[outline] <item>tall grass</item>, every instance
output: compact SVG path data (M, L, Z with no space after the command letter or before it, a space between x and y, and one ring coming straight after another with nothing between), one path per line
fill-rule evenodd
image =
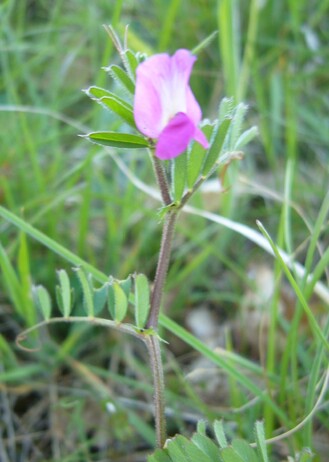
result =
M224 194L201 192L193 201L203 218L188 214L181 217L167 288L167 301L162 319L163 338L170 340L166 350L167 366L168 404L173 415L169 430L189 433L198 417L224 418L229 432L252 440L253 421L264 418L267 438L273 438L292 430L280 443L273 443L272 461L294 456L306 445L314 451L316 460L325 461L328 453L328 410L324 395L328 355L323 339L328 337L328 292L319 284L328 285L328 193L329 180L328 143L328 1L284 0L249 0L124 2L60 0L50 3L42 1L8 0L0 5L0 216L0 318L0 390L4 425L1 431L0 460L94 460L93 451L112 460L139 452L144 459L153 439L151 414L145 402L151 399L150 377L145 367L145 353L127 339L113 337L94 328L57 327L40 334L41 350L31 355L16 349L14 338L20 331L36 322L38 316L31 297L31 285L43 283L53 295L57 269L82 264L101 282L111 273L122 279L135 269L153 276L159 237L157 202L134 184L107 152L87 144L77 136L91 129L122 129L116 118L90 102L80 90L94 84L113 89L113 83L100 68L119 59L101 24L112 24L122 37L126 31L129 45L134 51L159 52L185 47L191 49L216 29L219 35L199 56L191 84L203 107L204 117L214 117L220 97L227 96L249 104L248 123L259 126L259 136L247 150L244 161L230 169ZM277 247L292 257L287 278L287 263L264 252L261 235L240 234L219 224L218 214L255 230L259 219ZM220 345L209 344L187 331L189 316L202 305L217 319ZM264 264L271 274L271 284L260 307L259 326L253 325L255 307L245 313L247 294L257 293L257 282L250 277L251 267L260 269ZM144 153L117 153L131 175L137 175L146 186L150 186L151 170ZM208 395L203 382L196 384L182 378L194 367L197 375L216 366L219 391ZM254 329L257 346L242 343L248 329ZM107 402L115 403L118 411L113 415L101 406ZM192 358L206 358L199 371ZM287 293L289 301L284 312L281 308ZM106 437L99 429L100 414ZM320 331L314 330L309 311ZM296 262L306 268L302 276ZM225 393L228 382L232 393Z

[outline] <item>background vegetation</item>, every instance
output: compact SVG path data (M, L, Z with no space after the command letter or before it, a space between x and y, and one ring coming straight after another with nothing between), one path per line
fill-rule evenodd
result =
M181 216L167 288L165 312L194 335L164 322L162 335L170 343L165 346L170 432L192 433L199 418L224 420L227 434L253 440L253 422L264 417L267 437L273 437L304 423L290 436L271 445L271 461L295 459L304 446L313 450L315 462L329 460L329 424L325 349L303 313L303 303L310 307L325 336L328 332L328 235L329 183L328 0L229 0L79 1L7 0L0 3L0 204L106 274L124 278L136 269L153 277L159 239L157 203L131 183L107 152L78 138L78 134L101 129L122 129L116 117L91 102L81 90L93 84L117 90L107 73L99 69L119 59L101 24L112 24L122 38L127 30L128 45L132 50L150 53L193 47L215 30L220 31L211 44L200 53L191 83L206 117L215 118L219 101L224 95L249 104L247 124L259 126L259 135L246 150L244 160L231 167L220 195L218 178L195 199L195 206L257 229L255 221L260 219L277 244L307 269L303 277L292 264L293 284L285 278L284 266L248 238L212 221L189 214ZM33 353L23 352L15 344L15 337L39 318L31 297L32 284L43 284L53 295L58 268L66 268L71 275L72 264L1 217L0 224L0 459L4 461L144 461L154 441L151 416L152 388L144 349L133 341L107 331L85 326L57 326L40 333L41 348ZM128 169L148 185L152 177L149 163L144 151L118 153Z

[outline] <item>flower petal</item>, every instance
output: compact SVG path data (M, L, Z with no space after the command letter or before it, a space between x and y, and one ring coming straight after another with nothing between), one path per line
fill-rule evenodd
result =
M138 66L136 74L136 88L134 106L134 116L136 124L140 132L151 138L157 138L168 123L177 113L181 112L186 113L196 126L201 121L201 110L192 92L188 82L196 57L192 55L190 51L184 49L180 49L171 57L167 54L158 54L149 58Z
M158 54L149 58L143 62L137 67L136 76L136 87L134 103L134 117L137 127L141 133L151 138L157 138L164 127L163 120L164 116L163 111L163 105L162 92L168 80L169 82L171 77L170 67L170 56L167 54Z
M189 85L189 80L193 65L197 58L189 51L184 49L179 49L172 57L172 79L174 103L177 107L176 113L179 112L185 112L195 125L198 125L201 120L202 115L200 107L192 92L192 91Z
M175 117L171 119L169 123L161 133L156 144L155 155L161 159L164 160L170 159L176 157L185 151L189 143L193 138L196 129L194 124L185 113L178 113Z
M193 120L194 124L197 125L200 123L202 117L202 113L199 105L192 92L190 87L188 87L186 93L186 112L189 116L191 120Z
M192 97L197 105L189 85L189 80L193 65L197 58L190 53L187 49L179 49L171 58L170 80L166 81L167 87L167 92L162 92L162 100L165 111L168 116L168 120L179 112L183 112L189 116L193 121L195 117L190 117L189 110L189 105L193 112L195 108L190 103L190 98ZM197 121L199 122L201 118L201 111L199 107L200 119ZM165 93L170 94L169 98Z
M197 58L189 50L183 49L178 49L175 53L171 58L172 74L176 74L182 82L187 86L193 66Z

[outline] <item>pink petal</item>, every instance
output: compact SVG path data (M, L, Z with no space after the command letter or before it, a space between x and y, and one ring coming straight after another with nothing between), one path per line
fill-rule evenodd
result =
M143 134L151 138L157 138L173 117L180 112L184 113L197 125L201 119L201 110L194 96L188 83L193 65L196 59L188 50L180 49L171 57L166 54L160 54L152 56L138 66L137 70L135 100L134 103L134 116L137 127Z
M183 49L178 49L171 58L172 70L177 73L187 86L193 66L197 58L189 50Z
M171 58L171 63L170 78L166 82L167 89L162 94L162 103L168 118L168 120L180 111L187 114L189 118L195 122L195 125L199 123L201 119L201 110L197 102L194 97L189 84L189 78L196 58L190 51L183 49L179 49ZM170 93L170 97L166 96Z
M137 127L141 133L151 138L157 138L163 128L163 105L161 92L166 80L170 80L170 56L166 54L158 54L149 58L139 65L136 72L136 87L134 103L134 116Z
M164 129L160 135L156 144L155 155L163 160L171 159L183 153L186 149L190 141L192 140L195 133L195 127L193 123L185 113L178 113L175 117L171 119L168 125Z
M192 92L190 87L188 87L186 91L186 112L189 116L191 120L193 120L194 124L197 125L200 123L202 117L202 113L199 105Z
M201 120L202 115L200 107L193 94L189 84L189 80L193 65L197 58L187 50L181 49L176 52L172 57L172 70L174 85L174 91L176 95L176 100L184 99L184 103L178 112L185 112L197 126Z

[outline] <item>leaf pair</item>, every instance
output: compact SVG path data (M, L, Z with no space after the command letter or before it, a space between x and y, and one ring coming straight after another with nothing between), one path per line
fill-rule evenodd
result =
M134 294L131 293L132 279L130 276L125 280L121 281L114 280L108 284L108 306L111 316L116 322L121 323L127 315L128 305L131 300L133 302L135 322L137 328L144 328L150 309L150 293L148 280L144 274L137 274L133 276L134 284Z
M118 323L122 323L127 315L129 303L132 302L134 306L135 323L138 328L144 328L150 309L150 294L149 283L145 275L141 274L137 274L124 280L117 280L112 277L99 288L94 288L93 283L92 276L86 272L82 267L74 268L81 287L83 309L86 315L92 318L100 314L106 305L112 319ZM62 269L57 272L59 283L56 288L56 298L58 306L63 316L67 318L71 315L74 301L74 292L68 275L66 271ZM39 285L34 288L33 294L35 303L45 320L51 319L51 299L49 293L43 286ZM131 292L132 286L132 281L134 281L134 293Z
M57 273L59 283L56 287L56 298L57 304L61 312L64 317L69 317L71 313L73 305L73 290L71 286L70 280L65 270L59 270ZM34 302L38 309L41 313L44 319L48 321L51 318L52 306L51 298L46 288L40 285L33 287L33 293L32 293Z
M133 109L132 105L121 98L115 94L109 91L96 86L92 86L83 91L87 94L86 95L106 109L111 111L115 113L120 117L133 128L136 129L133 113Z
M179 156L172 160L172 189L174 198L177 203L183 199L185 194L189 195L199 187L201 183L208 179L219 166L227 163L234 158L237 158L237 151L250 141L256 135L257 131L256 126L240 134L242 129L242 125L247 108L245 104L240 104L234 108L232 106L232 99L224 98L219 107L217 122L204 121L203 125L201 128L205 135L210 141L210 146L206 153L202 147L196 142L192 143L187 152Z
M71 284L68 274L65 270L61 269L57 273L59 283L56 287L56 298L57 304L64 318L66 318L70 316L73 307L74 299L74 291ZM34 302L37 308L40 312L45 320L47 321L51 318L52 310L52 304L50 295L46 288L43 285L33 286L33 293L32 293Z
M218 445L210 438L206 434L205 423L201 420L198 424L198 428L190 440L182 435L178 435L168 441L165 448L156 450L155 453L148 457L148 462L249 462L269 462L266 445L265 435L263 422L257 421L255 425L256 448L255 449L246 441L242 439L236 438L229 444L225 434L222 421L215 421L213 428ZM293 462L311 462L313 458L312 454L308 449L304 448Z
M214 434L218 444L206 435L204 422L200 422L198 426L198 431L189 439L181 435L179 435L168 441L164 449L158 449L155 453L148 457L148 462L246 462L268 462L263 424L262 422L256 422L255 429L257 444L257 450L251 447L245 440L239 439L234 439L229 445L221 421L215 421L214 426Z
M92 99L102 105L105 109L109 110L117 115L126 123L135 130L137 129L134 119L133 108L131 104L110 91L104 89L96 86L92 86L83 91ZM109 131L101 131L99 132L93 132L82 136L92 142L97 144L119 148L125 148L132 149L150 147L149 141L142 136L128 133L120 133ZM135 90L135 85L136 69L139 63L139 54L135 55L130 49L125 50L121 50L120 53L125 69L115 65L104 68L111 76L130 96L134 94Z
M103 309L107 300L107 283L103 284L100 288L94 288L91 274L87 274L83 268L79 267L80 268L73 268L79 280L81 286L83 298L83 307L85 312L88 316L93 317L99 314Z
M120 118L134 129L137 130L134 119L133 112L133 108L130 103L127 102L113 93L97 86L90 86L85 92L89 97L107 109L117 114ZM149 141L139 135L125 133L121 133L109 131L100 131L98 132L94 132L81 136L94 143L109 146L123 148L144 148L149 146Z

